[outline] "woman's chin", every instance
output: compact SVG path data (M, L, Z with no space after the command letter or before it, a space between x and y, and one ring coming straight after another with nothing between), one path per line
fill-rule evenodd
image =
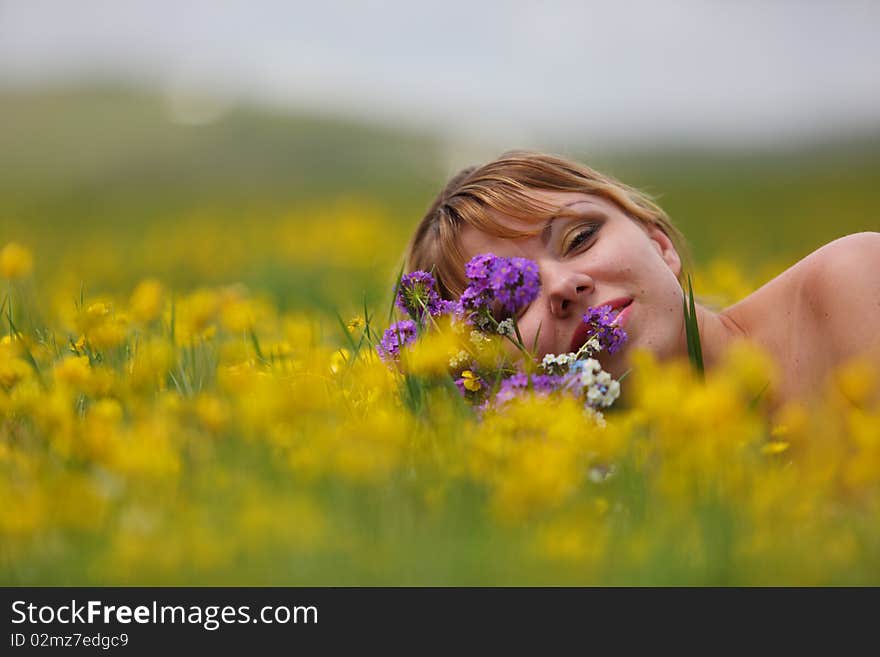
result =
M625 346L613 354L602 352L596 357L602 366L613 378L617 379L625 373L630 366L628 356L629 348Z

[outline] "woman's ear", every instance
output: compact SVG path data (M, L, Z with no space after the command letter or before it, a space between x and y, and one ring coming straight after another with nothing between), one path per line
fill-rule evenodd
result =
M681 270L681 259L668 235L659 227L653 225L647 227L647 232L655 247L676 277L680 276Z

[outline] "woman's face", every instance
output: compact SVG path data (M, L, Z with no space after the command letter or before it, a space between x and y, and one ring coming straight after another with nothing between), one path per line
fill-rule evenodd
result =
M628 354L634 345L644 346L662 358L682 353L685 344L682 308L682 290L677 279L681 264L679 257L668 237L659 228L644 225L628 217L616 204L603 198L583 193L534 190L532 195L577 215L550 218L533 237L509 239L492 236L467 225L461 233L460 244L466 260L480 253L523 257L537 262L541 280L541 294L520 313L517 319L525 345L531 349L537 336L537 356L577 351L587 338L582 318L589 306L628 306L618 314L618 323L629 336L623 348L612 356L604 352L597 357L611 374L618 377L629 367ZM535 224L495 212L496 221L513 228L534 231Z

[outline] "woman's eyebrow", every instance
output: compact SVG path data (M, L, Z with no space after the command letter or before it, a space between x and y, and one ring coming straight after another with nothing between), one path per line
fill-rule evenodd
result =
M546 246L549 242L550 237L552 232L552 222L558 217L555 215L549 218L545 224L541 232L541 239L542 243Z
M541 240L546 245L549 241L552 231L552 225L553 221L563 215L564 209L584 201L574 201L561 207L559 211L557 212L546 221L544 227L541 232Z
M541 233L541 241L546 245L549 241L552 231L552 225L555 220L562 217L583 217L594 216L600 218L605 218L605 214L601 209L594 206L587 210L581 211L572 211L566 209L575 205L584 204L592 205L589 201L579 200L567 204L561 207L559 211L552 216L546 221Z

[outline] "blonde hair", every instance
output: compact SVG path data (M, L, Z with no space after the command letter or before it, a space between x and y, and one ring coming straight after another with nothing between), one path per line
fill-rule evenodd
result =
M646 194L582 164L554 155L524 151L511 151L482 166L465 168L449 180L419 223L407 249L405 263L406 271L424 270L433 271L442 297L456 299L465 290L464 258L459 245L458 236L463 225L469 225L488 234L503 238L516 238L537 234L538 228L533 231L518 231L499 224L487 207L506 215L539 224L560 213L555 205L542 202L529 194L530 190L552 190L584 193L602 197L614 203L632 219L644 224L656 226L670 238L683 263L691 263L685 238L661 208ZM681 283L685 270L684 265L678 278Z

